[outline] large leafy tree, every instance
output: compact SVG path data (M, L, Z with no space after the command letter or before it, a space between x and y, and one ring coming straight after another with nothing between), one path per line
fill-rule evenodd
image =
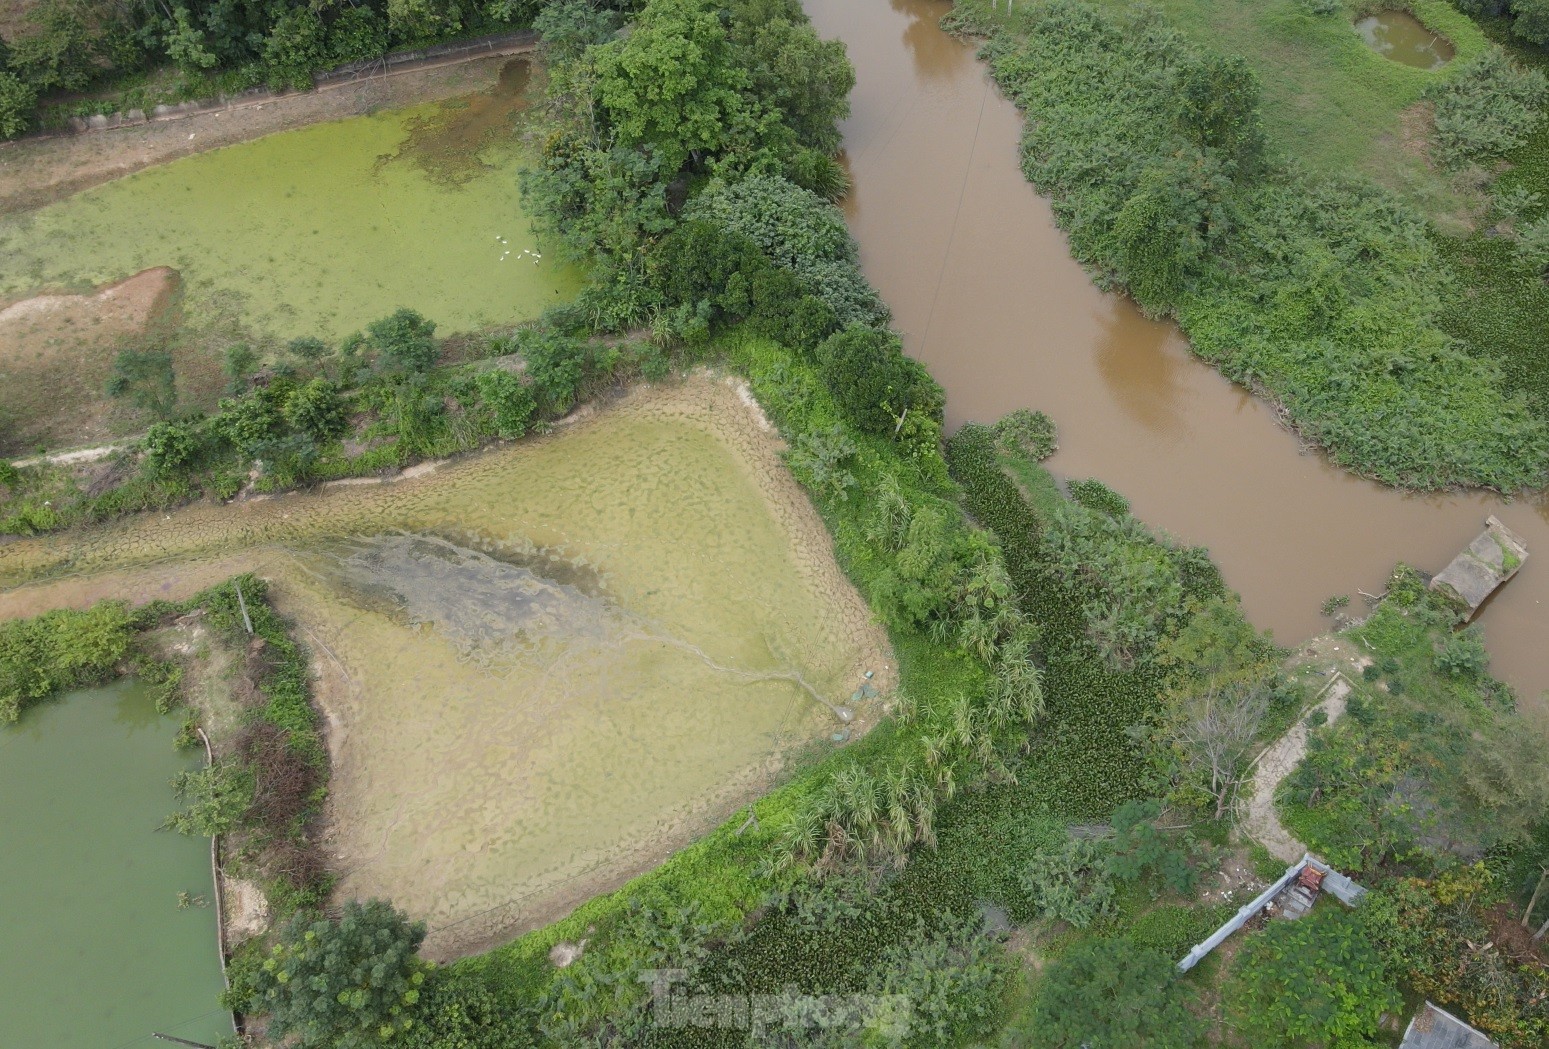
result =
M823 379L849 417L863 430L877 435L889 435L899 428L907 411L924 412L934 417L939 410L939 390L918 365L903 355L896 334L860 325L853 325L825 340L815 351Z
M1049 969L1038 989L1028 1045L1041 1049L1190 1049L1202 1033L1201 1022L1190 1009L1172 960L1157 951L1138 948L1124 939L1100 939L1081 943L1059 958Z
M835 124L850 114L849 94L856 80L842 41L821 39L812 31L796 0L739 0L731 6L731 38L739 53L739 64L746 70L753 93L778 109L801 145L827 154L837 151L842 141Z
M412 923L385 901L373 900L363 903L350 901L337 921L302 912L290 919L253 979L254 1005L270 1010L270 1034L278 1040L294 1038L296 1046L344 1049L389 1044L413 1026L412 1018L428 968L415 954L426 933L423 923Z
M757 114L744 93L749 85L747 73L736 63L729 37L712 0L656 0L644 11L630 36L592 48L597 98L622 144L650 147L660 154L668 171L676 171L691 158L719 152L728 137L756 122Z

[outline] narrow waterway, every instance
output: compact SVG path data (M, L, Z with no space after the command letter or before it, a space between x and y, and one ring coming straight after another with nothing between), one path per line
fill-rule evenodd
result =
M1131 499L1137 516L1189 542L1208 546L1255 622L1291 645L1328 628L1318 605L1336 593L1379 592L1395 560L1437 572L1495 513L1539 554L1481 613L1496 671L1531 701L1549 686L1549 499L1542 494L1510 502L1479 494L1409 495L1361 480L1302 450L1267 407L1192 356L1174 325L1148 321L1124 298L1100 292L1069 255L1047 204L1021 176L1017 151L1022 117L995 89L971 48L942 32L937 22L951 7L941 0L804 0L820 34L845 41L858 75L851 118L842 126L855 188L845 207L867 274L889 303L909 351L946 387L948 425L990 420L1023 405L1046 411L1059 425L1061 449L1049 465L1064 476L1101 478Z

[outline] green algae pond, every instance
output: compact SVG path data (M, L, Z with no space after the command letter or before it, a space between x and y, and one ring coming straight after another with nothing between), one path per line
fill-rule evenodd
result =
M62 697L27 710L16 725L0 726L0 794L8 806L0 837L0 1045L94 1049L161 1044L148 1037L153 1030L208 1043L231 1033L231 1017L216 1002L222 987L208 841L156 829L177 804L169 780L198 761L172 747L179 718L156 713L150 689L128 680Z
M78 289L117 281L150 267L169 266L179 270L185 286L184 313L195 325L217 315L256 335L342 337L403 305L418 309L448 333L532 317L575 292L579 278L536 242L516 184L525 157L519 134L528 99L528 62L514 58L489 92L287 131L150 168L30 213L0 218L0 302L50 289Z

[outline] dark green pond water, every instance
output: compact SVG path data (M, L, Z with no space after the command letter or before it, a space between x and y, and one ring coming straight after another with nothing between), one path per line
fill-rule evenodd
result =
M146 688L127 681L76 693L28 711L17 725L0 726L0 795L6 807L0 826L0 1045L24 1049L126 1049L171 1044L150 1039L153 1030L208 1043L231 1031L230 1018L216 1003L221 987L208 841L156 830L176 804L169 782L177 771L198 763L171 746L178 718L158 715ZM210 902L180 909L179 891Z

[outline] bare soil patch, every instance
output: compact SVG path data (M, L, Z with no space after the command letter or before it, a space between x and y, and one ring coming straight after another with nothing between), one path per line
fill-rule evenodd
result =
M27 13L37 5L37 0L0 0L0 36L9 41L14 39L27 27Z
M0 308L0 454L14 455L39 447L99 443L119 434L132 419L103 392L116 351L160 341L176 324L179 274L169 267L156 267L89 293L40 294Z
M93 132L22 139L0 145L0 212L16 212L38 207L76 192L173 159L307 125L458 96L487 89L497 82L510 50L469 60L458 58L453 63L393 71L373 77L327 85L310 92L285 95L175 119Z

